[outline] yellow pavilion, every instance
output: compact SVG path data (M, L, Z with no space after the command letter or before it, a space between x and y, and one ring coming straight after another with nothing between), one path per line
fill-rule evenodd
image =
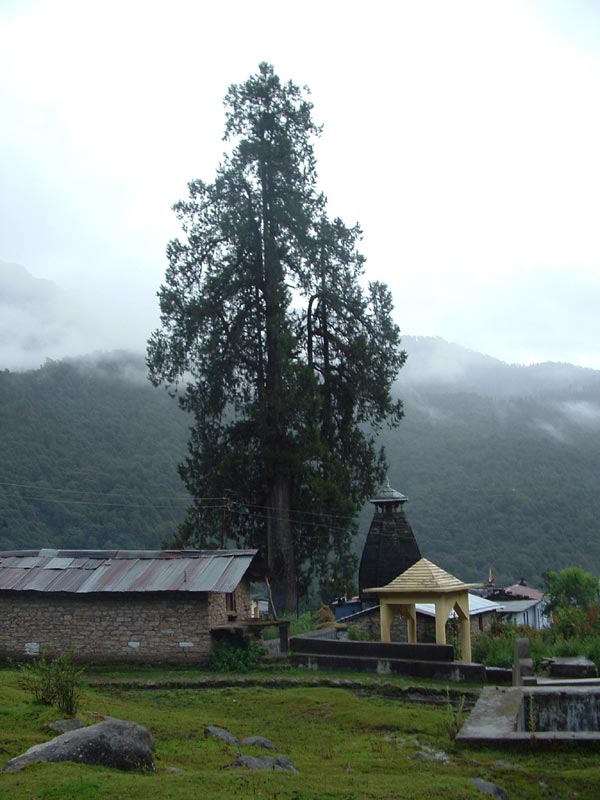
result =
M480 588L483 584L466 584L426 559L422 558L385 586L366 589L365 592L379 595L380 611L381 641L391 642L391 626L394 615L399 612L407 621L409 643L417 643L417 625L415 604L420 603L430 603L435 605L435 618L436 644L446 644L446 623L453 609L457 614L459 626L459 638L463 662L471 662L471 649L469 599L468 589Z

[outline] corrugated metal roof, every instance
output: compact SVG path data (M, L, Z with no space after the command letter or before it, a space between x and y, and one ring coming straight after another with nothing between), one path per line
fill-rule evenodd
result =
M82 593L165 592L218 592L229 593L235 590L256 555L258 550L217 550L147 551L74 551L41 550L37 551L0 551L0 591L21 591Z
M537 599L524 599L526 600L504 601L502 605L502 610L507 613L513 614L516 613L520 613L538 605L541 601Z
M478 587L482 584L466 584L425 558L421 558L420 560L385 586L365 589L366 592L377 592L381 594L408 593L422 592L427 593L435 592L435 593L459 591Z

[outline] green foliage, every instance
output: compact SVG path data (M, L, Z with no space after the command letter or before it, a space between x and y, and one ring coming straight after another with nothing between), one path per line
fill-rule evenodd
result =
M156 392L146 383L143 358L121 353L87 360L52 362L37 370L20 373L0 372L0 507L0 550L48 548L85 549L157 549L182 520L188 500L176 473L177 460L184 456L187 433L186 419L162 393Z
M279 616L279 620L290 620L290 636L299 635L314 630L316 626L314 615L310 612L306 612L300 615L288 612ZM268 640L279 638L279 629L275 627L263 629L263 639Z
M567 608L556 612L552 627L539 630L525 626L499 625L493 632L479 635L474 641L472 651L473 660L486 665L508 668L512 666L514 654L514 642L516 638L525 637L530 639L532 658L538 670L544 659L554 656L560 657L585 656L594 662L600 668L600 606L596 605L586 610L575 608Z
M480 581L486 578L491 564L498 586L513 584L522 577L532 586L541 586L545 569L558 570L577 562L595 573L600 575L600 538L597 534L600 504L595 478L600 472L600 449L590 426L570 414L572 407L597 407L600 403L600 372L574 370L568 387L562 388L558 381L539 382L534 369L497 364L485 380L478 381L470 390L466 377L457 379L455 387L434 375L428 383L412 388L402 376L402 393L405 415L401 426L385 435L386 454L390 463L389 476L392 485L409 496L406 511L421 547L426 543L427 557L464 581ZM418 369L418 359L425 356L418 340L403 338L408 352L407 370ZM517 384L520 373L528 374L526 394L502 397L502 382ZM372 513L372 506L365 506L355 547L360 554ZM443 349L439 363L447 355Z
M66 652L58 655L44 653L35 659L20 666L19 671L19 685L33 695L36 701L49 705L56 705L60 712L68 716L73 716L77 710L81 688L81 680L84 670L73 663L74 648Z
M531 692L528 699L528 714L527 725L531 740L535 739L536 727L536 716L535 711L534 696Z
M508 635L485 633L478 635L475 639L472 646L472 657L474 662L483 664L487 666L494 666L504 668L511 668L514 656L514 632L511 630Z
M284 619L289 618L291 623L290 626L290 635L300 635L314 630L315 626L315 620L312 612L306 612L300 616L294 615L283 615Z
M258 641L251 641L246 644L236 644L226 641L218 641L214 645L209 654L208 661L209 669L216 672L247 672L257 668L264 654L263 648Z
M454 741L461 729L466 717L465 706L465 699L464 695L459 698L457 702L453 703L451 698L449 689L447 689L446 718L445 725L446 731L450 739Z
M308 686L274 690L266 680L263 686L217 688L206 687L202 691L160 688L160 675L151 671L158 684L153 691L127 688L130 676L124 673L122 688L86 687L84 722L97 722L96 713L131 720L148 727L156 741L156 774L140 774L69 763L58 763L2 775L2 794L7 797L47 800L111 800L124 797L130 800L186 800L199 795L215 800L245 799L296 800L476 800L485 797L470 784L474 777L500 784L511 799L540 800L551 786L553 797L596 800L600 792L600 776L597 753L580 750L539 754L523 748L511 753L470 748L450 741L445 726L449 709L405 702L370 690L399 680L393 676L362 677L363 691ZM44 726L50 719L46 708L27 703L25 694L16 688L13 671L0 672L0 750L5 761L47 738ZM228 769L238 749L210 739L199 742L199 734L206 725L221 725L238 737L265 734L299 767L299 774ZM446 752L447 762L416 760L416 753Z
M36 702L42 703L48 705L52 705L55 699L54 682L54 676L51 664L46 657L44 653L32 660L19 666L19 686L32 694Z
M589 610L578 607L560 607L552 613L552 629L555 636L566 639L577 637L584 637L591 634L595 631L600 632L600 627L595 620L590 617Z
M314 576L329 587L333 576L341 586L351 579L356 563L350 547L354 515L384 475L385 457L375 444L375 434L385 422L396 426L402 415L401 402L391 398L390 387L404 361L388 288L376 282L361 288L364 259L357 250L361 230L327 218L325 197L318 192L313 140L319 133L306 92L290 82L284 85L268 64L260 64L259 72L242 84L231 86L225 99L226 116L225 139L233 145L218 168L214 183L190 182L188 199L175 205L186 239L171 241L167 250L169 265L160 291L161 325L149 341L147 358L152 382L176 389L181 381L187 384L178 401L194 417L188 456L179 471L195 501L177 537L177 544L214 545L217 526L206 507L206 498L235 494L242 500L229 514L230 530L237 541L262 547L269 560L275 596L288 611L296 608L296 589L306 590Z
M576 566L565 567L561 572L548 571L544 574L545 582L545 589L548 596L548 606L549 611L570 609L574 607L578 609L586 609L598 601L599 589L599 580L597 576Z
M374 639L366 632L360 629L356 624L353 624L348 627L347 632L347 638L352 641L370 641Z
M491 564L499 586L524 577L529 585L542 586L542 572L580 564L600 575L600 538L597 534L600 504L595 478L600 472L600 449L588 426L573 421L561 408L600 404L600 372L571 369L568 388L561 389L549 368L546 382L534 368L497 364L485 380L471 385L461 378L454 392L438 380L415 391L408 390L404 375L402 391L406 415L400 426L385 433L385 444L391 484L410 496L406 511L422 548L430 559L465 581L481 581ZM174 533L190 500L177 475L177 463L184 457L189 421L164 392L156 391L145 380L144 358L117 354L93 360L50 362L41 369L20 373L0 372L0 549L51 547L78 548L157 548ZM244 487L231 502L231 517L236 519L226 546L237 546L233 534L246 512ZM354 550L359 556L374 508L368 502L361 517ZM502 399L501 386L519 380L527 383L528 395ZM410 368L426 358L419 340L406 336ZM215 532L221 530L223 504L204 513L214 515ZM314 519L315 507L305 507L300 517ZM548 434L546 427L559 433L561 438Z

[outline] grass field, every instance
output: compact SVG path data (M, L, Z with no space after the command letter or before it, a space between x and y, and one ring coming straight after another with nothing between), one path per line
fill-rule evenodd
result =
M596 800L600 795L600 769L597 755L575 751L546 754L524 749L517 751L470 750L455 744L447 733L456 712L344 688L274 688L265 686L163 690L89 684L85 686L78 716L86 723L98 722L98 715L109 715L146 725L155 738L157 774L135 774L67 763L36 765L18 773L0 774L0 798L47 800L153 799L238 800L261 798L280 800L485 800L486 796L473 787L470 779L479 777L503 786L511 800L538 798ZM3 762L53 735L44 727L58 716L54 708L37 704L19 686L16 670L0 669L0 758ZM203 736L204 727L211 724L225 727L240 739L252 735L265 735L277 745L277 752L290 756L300 773L254 772L229 766L237 754L236 748ZM155 681L161 678L160 671L118 672L120 678ZM439 750L449 757L446 763L426 759ZM94 681L112 677L108 670L91 676ZM243 752L260 755L265 752L243 747ZM189 670L182 679L189 680L195 673Z

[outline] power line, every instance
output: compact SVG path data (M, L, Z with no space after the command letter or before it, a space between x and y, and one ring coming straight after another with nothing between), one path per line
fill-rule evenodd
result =
M0 485L31 489L38 491L50 492L55 493L97 495L97 496L138 497L143 498L143 495L137 495L126 492L115 492L109 491L101 492L84 489L65 489L37 484L13 482L0 480ZM153 495L157 499L171 499L178 496L190 503L193 498L189 494L183 492L173 495ZM197 500L207 501L223 500L223 497L202 497Z
M166 510L175 510L179 507L175 505L156 505L151 502L137 504L127 503L115 503L90 500L76 500L60 498L44 497L37 495L30 496L24 495L20 495L20 499L49 503L59 503L63 505L77 505L101 507L141 508L150 508ZM218 509L224 507L221 505L206 505L205 509Z

